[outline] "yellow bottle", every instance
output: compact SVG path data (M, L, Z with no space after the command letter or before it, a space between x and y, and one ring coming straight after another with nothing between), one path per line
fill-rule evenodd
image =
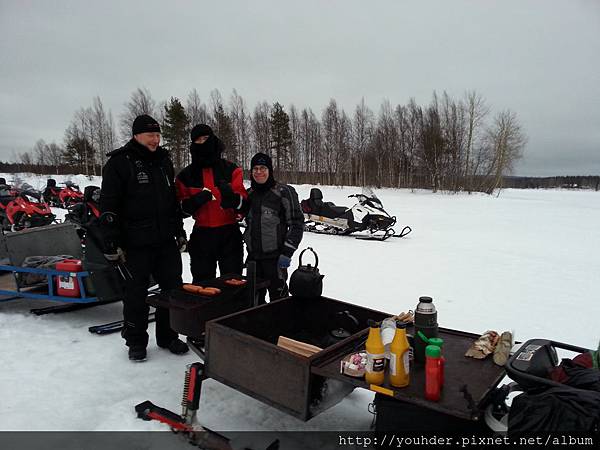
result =
M407 324L398 320L396 323L396 331L393 340L390 345L390 367L389 376L390 384L395 387L406 387L409 383L409 374L410 370L409 363L409 345L406 333L406 328Z
M369 334L366 343L367 362L365 370L365 379L367 383L377 385L383 384L385 375L385 351L381 335L379 323L371 320L369 320Z

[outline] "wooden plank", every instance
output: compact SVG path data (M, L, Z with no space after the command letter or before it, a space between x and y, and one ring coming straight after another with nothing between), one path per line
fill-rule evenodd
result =
M289 338L284 336L279 336L278 340L277 345L288 350L306 357L308 357L323 350L322 348L309 344Z

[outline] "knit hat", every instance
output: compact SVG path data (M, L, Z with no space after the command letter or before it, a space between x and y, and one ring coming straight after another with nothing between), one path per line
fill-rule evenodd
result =
M157 133L155 132L161 133L160 126L156 120L150 116L144 114L136 117L133 123L132 128L132 134L134 135L144 133Z
M199 124L195 126L191 130L190 134L191 142L195 142L200 136L209 136L213 135L213 131L211 127L209 125L203 124Z
M271 172L273 171L272 160L270 156L266 154L262 153L259 152L252 157L251 164L251 169L256 166L259 165L266 166L269 170Z

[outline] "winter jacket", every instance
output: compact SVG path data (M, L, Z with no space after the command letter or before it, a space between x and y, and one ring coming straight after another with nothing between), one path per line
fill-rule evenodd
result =
M600 424L600 392L584 390L565 386L566 387L552 387L540 392L528 392L520 394L513 399L509 412L508 423L508 432L509 436L520 433L561 432L584 432L597 431Z
M191 163L177 175L176 180L177 199L181 202L183 211L193 217L195 221L195 227L206 227L213 228L237 223L237 217L241 203L241 199L236 208L221 208L221 201L222 197L219 187L222 183L230 184L234 194L240 195L242 200L248 197L243 182L243 174L241 169L233 163L220 158L212 167L199 167ZM195 206L193 201L190 201L193 196L201 192L204 188L208 188L216 198L205 203L199 207Z
M185 236L181 211L177 202L174 181L174 168L167 152L159 146L154 153L133 139L123 147L108 153L109 158L103 169L100 204L101 216L100 220L105 242L105 247L118 246L125 248L130 247L139 247L163 243L179 236ZM104 250L110 251L110 247Z
M282 254L291 257L299 245L302 239L304 226L304 217L300 207L297 194L294 188L285 184L274 182L273 186L267 190L255 189L249 189L248 199L244 204L244 210L247 214L246 219L247 227L244 233L244 238L250 259L262 259L275 258Z

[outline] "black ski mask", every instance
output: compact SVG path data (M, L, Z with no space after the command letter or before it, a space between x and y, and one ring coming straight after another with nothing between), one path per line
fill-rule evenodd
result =
M190 135L192 142L190 146L190 152L193 166L202 168L209 167L213 167L220 159L223 148L223 142L216 136L208 125L202 124L195 126L192 130ZM208 136L208 140L201 144L193 142L201 136Z

